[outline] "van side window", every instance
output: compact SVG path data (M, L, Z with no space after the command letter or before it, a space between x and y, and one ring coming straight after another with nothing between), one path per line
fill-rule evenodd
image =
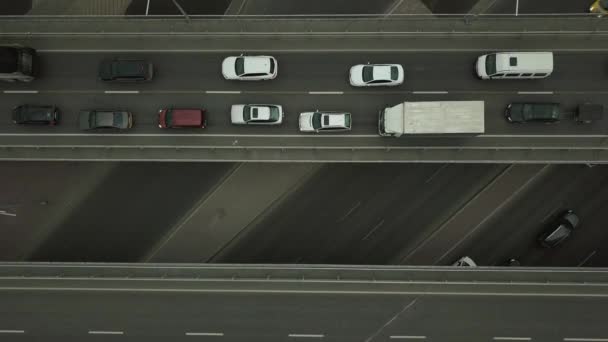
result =
M501 74L496 74L490 76L492 77L504 77L505 74L499 73Z
M515 73L509 73L504 76L508 77L519 77L519 74Z
M532 76L537 77L543 77L547 76L547 73L536 73Z
M530 73L522 73L521 76L524 77L530 77L534 74Z
M517 57L511 57L510 56L509 61L510 66L517 66Z

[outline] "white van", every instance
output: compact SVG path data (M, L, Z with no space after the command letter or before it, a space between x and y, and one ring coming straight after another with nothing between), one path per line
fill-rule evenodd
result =
M548 77L553 71L553 52L499 52L480 56L477 61L476 66L477 75L482 79L538 79Z

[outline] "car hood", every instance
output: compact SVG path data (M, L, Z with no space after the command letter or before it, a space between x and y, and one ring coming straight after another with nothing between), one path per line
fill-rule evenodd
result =
M364 65L356 65L350 68L350 80L351 84L364 84L362 77L362 72Z
M234 57L228 57L223 60L222 65L222 72L224 77L230 79L237 78L237 76L235 70L235 64L237 57L232 56Z
M236 104L231 106L231 122L237 124L243 124L245 123L244 119L243 112L245 105L241 104Z
M312 125L312 118L314 113L312 112L305 112L300 114L299 119L299 123L300 131L309 132L315 131Z

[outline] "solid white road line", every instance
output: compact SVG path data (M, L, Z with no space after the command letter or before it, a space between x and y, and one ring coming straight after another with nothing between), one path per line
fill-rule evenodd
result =
M222 333L201 332L200 332L186 332L185 335L188 336L216 336L220 337L225 335Z
M493 340L502 341L527 341L531 340L531 337L493 337Z
M393 339L426 339L426 336L416 336L398 335L393 335L388 338Z
M345 92L341 91L309 91L309 94L312 95L341 95Z
M137 94L140 92L137 90L107 90L103 92L106 94Z
M288 337L295 338L322 338L326 335L322 334L288 334Z
M448 94L448 91L412 91L412 94Z
M122 335L125 333L122 331L101 331L91 330L93 331L88 331L88 334L108 335Z
M0 333L5 334L22 334L26 332L23 330L0 330Z
M207 90L209 91L205 91L205 93L210 94L241 94L241 91L233 91L215 90Z
M524 95L535 95L533 94L540 95L551 95L555 93L552 91L518 91L517 94Z
M7 94L35 94L39 92L38 90L4 90L3 92Z
M562 340L566 341L575 342L607 342L608 340L608 338L565 338Z

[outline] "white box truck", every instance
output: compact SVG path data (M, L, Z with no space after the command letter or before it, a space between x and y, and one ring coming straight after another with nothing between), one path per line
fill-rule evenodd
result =
M392 107L388 107L381 110L379 114L379 134L383 136L392 136L430 134L428 135L445 134L468 134L475 135L484 133L485 129L484 120L484 101L429 101L427 102L404 102Z

